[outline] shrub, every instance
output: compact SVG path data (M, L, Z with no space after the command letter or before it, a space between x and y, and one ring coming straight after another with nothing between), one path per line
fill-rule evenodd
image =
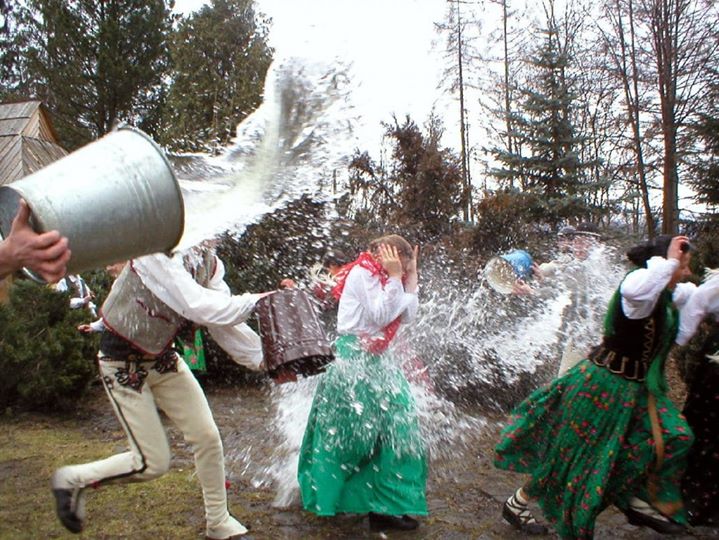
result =
M88 313L84 310L70 310L67 295L29 281L18 281L11 287L9 303L0 305L0 371L4 375L0 379L0 409L11 407L23 410L69 410L75 405L86 389L95 372L93 361L98 345L97 336L84 336L76 330L77 325L87 321Z
M541 204L537 197L531 194L514 191L500 191L483 198L476 207L476 223L473 230L472 239L473 248L480 253L497 253L513 247L526 245L530 237L533 226L538 220L539 208Z

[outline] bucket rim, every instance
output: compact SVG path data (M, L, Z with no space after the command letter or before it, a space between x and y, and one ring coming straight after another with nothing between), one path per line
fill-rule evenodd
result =
M181 225L178 236L170 250L174 249L178 245L184 234L185 224L185 207L181 187L171 163L163 149L155 140L142 130L134 126L128 124L124 124L117 127L114 131L131 131L141 136L149 142L160 155L166 164L171 176L176 189L180 204L180 211Z
M492 289L501 294L507 294L511 293L511 287L501 280L496 279L493 269L498 265L503 267L508 271L514 273L514 269L509 261L505 260L501 255L497 255L490 258L485 265L483 272L484 278Z

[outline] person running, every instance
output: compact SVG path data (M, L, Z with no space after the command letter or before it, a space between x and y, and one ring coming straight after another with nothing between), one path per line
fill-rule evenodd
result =
M85 525L85 496L88 488L120 483L149 481L166 473L170 467L171 452L158 410L162 410L179 429L193 450L198 480L202 488L206 526L205 533L208 540L226 540L238 538L248 531L228 510L222 441L207 400L197 380L173 348L173 342L185 319L206 326L217 343L231 355L233 359L251 369L259 370L263 359L260 338L245 323L258 299L268 293L232 295L224 279L224 266L212 249L197 248L184 256L159 254L145 256L128 262L115 281L101 309L103 329L97 363L101 379L112 406L128 438L128 450L97 461L61 467L54 472L51 483L58 517L66 529L79 534Z
M625 513L630 523L650 527L662 533L677 533L684 530L686 523L680 487L688 452L693 441L691 429L666 394L664 364L678 329L678 307L683 307L695 288L693 284L679 284L689 273L690 254L688 239L683 236L660 236L656 240L632 248L626 255L638 267L627 274L610 301L605 319L603 341L583 360L546 386L537 390L515 409L496 449L495 466L504 470L530 474L529 481L508 498L503 507L502 518L526 534L545 534L548 528L537 522L528 507L529 499L536 499L544 514L562 538L593 538L596 517L609 505L614 504Z

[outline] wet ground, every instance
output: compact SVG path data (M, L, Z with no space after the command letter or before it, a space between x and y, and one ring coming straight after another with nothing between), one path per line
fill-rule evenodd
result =
M405 538L462 540L469 539L516 539L524 537L500 519L502 502L523 481L523 477L494 469L491 464L492 452L503 417L489 419L486 427L468 435L468 444L454 455L432 459L427 491L430 516L421 519L421 527L416 531L384 534L370 533L367 520L362 516L344 516L333 518L318 518L303 511L297 502L283 508L273 506L276 490L271 486L262 484L261 464L267 464L277 442L273 437L272 410L269 387L207 388L208 398L224 440L227 454L231 509L239 519L251 527L251 539L308 539ZM653 531L628 525L623 515L611 507L599 517L595 538L640 540L662 537ZM87 424L88 436L118 439L118 426L99 388L94 388L93 410ZM190 452L177 431L169 426L168 431L174 453L173 467L192 467ZM700 528L681 538L719 538L719 530ZM202 511L198 509L196 518L198 530L202 529Z

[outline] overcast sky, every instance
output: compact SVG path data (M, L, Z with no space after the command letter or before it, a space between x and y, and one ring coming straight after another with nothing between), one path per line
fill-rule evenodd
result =
M441 59L444 43L434 30L434 23L443 20L447 6L447 2L434 0L255 0L259 10L272 18L269 40L278 57L297 56L331 61L335 57L352 60L357 79L354 99L363 114L364 127L360 129L367 144L367 149L379 145L382 131L380 121L390 121L392 113L401 119L408 113L421 126L434 106L447 125L453 123L458 115L458 107L436 89L441 75ZM185 13L193 12L207 2L200 0L175 0L175 10ZM448 136L445 144L457 147Z

